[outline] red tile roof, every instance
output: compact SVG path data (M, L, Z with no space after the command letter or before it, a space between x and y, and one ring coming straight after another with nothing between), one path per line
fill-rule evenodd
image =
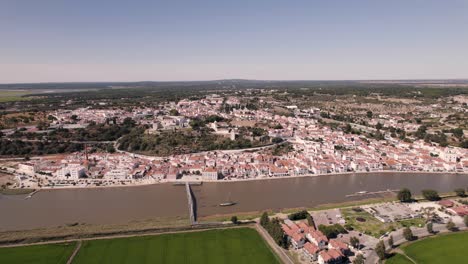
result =
M304 248L307 252L311 254L315 254L319 252L320 250L317 246L309 242L308 242L304 244Z

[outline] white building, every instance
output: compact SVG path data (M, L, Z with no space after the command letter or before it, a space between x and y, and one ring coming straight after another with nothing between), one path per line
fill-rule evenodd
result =
M215 168L207 168L203 170L202 175L202 176L204 180L217 180L218 178L218 170Z
M58 170L57 170L56 174L59 179L77 180L78 179L84 176L85 176L85 168L82 166L78 164L68 164L68 165Z
M120 168L122 169L113 169L107 172L104 176L107 179L124 180L129 178L130 177L129 172L129 170Z

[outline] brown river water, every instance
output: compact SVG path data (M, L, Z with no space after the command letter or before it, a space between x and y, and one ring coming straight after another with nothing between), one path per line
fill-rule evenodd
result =
M197 216L208 216L212 215L256 211L270 209L309 207L329 203L336 203L375 197L370 195L347 197L345 196L361 191L371 192L408 187L415 193L419 193L423 189L435 189L441 192L447 192L459 187L468 187L468 175L464 174L385 173L375 173L371 174L351 174L252 181L232 182L205 183L199 186L191 186L197 202ZM8 196L0 195L0 231L26 229L57 226L76 222L92 224L117 224L150 219L160 217L188 216L187 198L184 187L170 184L158 184L154 185L135 187L79 189L44 190L39 192L29 199L24 199L25 196ZM229 200L235 201L237 205L221 208L218 204Z

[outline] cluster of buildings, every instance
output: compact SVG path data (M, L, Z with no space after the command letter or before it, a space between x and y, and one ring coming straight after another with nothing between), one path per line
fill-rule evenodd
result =
M310 226L303 221L296 223L288 219L286 219L282 225L283 232L284 232L293 249L300 250L305 258L310 261L316 261L321 264L329 263L346 263L348 257L351 253L351 246L344 242L337 239L328 239L321 231L317 230L314 226Z
M468 149L444 147L418 140L410 143L386 135L384 140L370 139L360 135L352 134L322 124L317 120L321 109L313 108L301 110L294 106L287 106L296 113L292 116L279 115L269 109L250 110L242 106L240 98L211 95L201 100L183 100L162 105L157 108L113 109L99 109L83 108L72 110L59 110L49 114L56 118L55 125L78 125L85 126L91 122L101 123L106 122L120 123L126 118L131 118L139 124L149 125L148 133L155 133L159 130L166 130L190 127L190 119L216 115L227 120L222 122L214 122L207 125L213 133L235 139L238 131L242 126L260 127L266 130L270 138L281 138L292 145L293 150L279 155L273 155L268 150L252 151L231 150L197 153L158 158L127 153L112 154L98 153L89 156L77 153L53 162L46 158L30 163L21 164L18 171L26 175L49 175L62 182L84 179L94 179L104 181L129 182L142 179L160 181L174 181L179 179L208 181L222 179L226 180L332 174L336 173L393 171L414 172L468 172ZM221 111L226 105L232 107L227 111ZM393 120L394 124L399 124L401 120ZM388 119L385 115L381 119Z
M79 153L75 153L70 155L54 157L44 157L38 160L32 160L25 163L20 163L16 172L20 175L29 177L36 180L37 183L42 183L43 187L53 186L54 187L62 186L93 185L99 186L116 185L122 185L136 183L150 183L159 182L167 176L169 172L162 172L160 166L148 160L136 158L126 154L122 154L118 153L114 154L104 153L92 154L87 157L83 154Z

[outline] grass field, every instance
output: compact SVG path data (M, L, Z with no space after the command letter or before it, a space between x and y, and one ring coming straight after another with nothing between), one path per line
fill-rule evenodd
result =
M279 263L279 261L263 239L259 235L256 230L249 228L236 228L234 229L210 230L209 231L168 234L163 235L88 241L84 242L73 262L74 264L91 263L182 263L201 263L205 264L216 263L255 263L259 264L264 263Z
M425 239L407 245L402 247L406 255L413 259L416 263L433 264L458 263L467 263L468 259L466 253L468 242L468 232L462 232L458 233L455 233L438 236ZM406 257L397 254L385 262L387 263L396 264L402 264L411 263Z
M23 96L29 93L30 92L22 91L0 91L0 102L23 101L21 100L30 100L29 98L23 97L21 96Z
M65 244L55 244L41 245L21 247L7 248L0 248L0 263L11 264L53 264L66 263L68 259L71 255L75 247L75 243L69 243Z
M384 264L413 264L413 262L412 262L403 255L399 254L396 254L390 258L384 262L386 263Z

